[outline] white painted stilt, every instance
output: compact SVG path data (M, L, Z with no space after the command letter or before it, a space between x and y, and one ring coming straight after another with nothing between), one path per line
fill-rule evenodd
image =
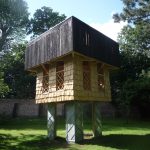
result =
M67 142L79 142L83 140L83 111L82 104L78 102L70 102L66 104L66 135L67 133L66 138Z
M56 135L56 103L50 103L48 104L47 117L47 122L48 134L48 138L51 140L55 139Z
M92 112L93 120L92 119L93 123L93 131L94 137L97 137L102 135L102 127L101 120L100 107L100 103L98 102L93 102L93 106L92 110L93 108Z

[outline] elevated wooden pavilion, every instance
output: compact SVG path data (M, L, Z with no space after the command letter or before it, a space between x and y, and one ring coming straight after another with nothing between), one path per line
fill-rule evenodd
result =
M67 134L66 138L69 143L70 141L77 142L83 140L83 121L82 116L83 112L82 107L82 102L93 102L93 115L94 119L93 126L93 132L95 137L101 134L101 128L99 106L100 101L111 101L111 94L109 78L109 71L113 69L117 69L119 66L119 48L118 43L109 38L78 19L74 17L71 17L50 29L28 44L25 55L25 69L36 73L37 77L36 84L36 103L48 103L48 135L50 139L54 139L56 135L55 124L55 118L56 111L55 107L56 103L65 102L66 104L66 130Z

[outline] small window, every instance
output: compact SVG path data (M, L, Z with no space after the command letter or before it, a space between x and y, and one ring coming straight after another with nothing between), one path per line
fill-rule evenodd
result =
M57 61L56 68L56 90L59 90L64 88L64 62L63 61L59 61L58 63Z
M102 63L98 63L97 66L98 82L98 87L100 91L104 91L105 89L105 85L104 82L105 84L104 79L104 73L103 64Z
M88 61L83 61L83 88L86 90L91 90L91 80L90 69L90 65Z
M88 32L85 32L85 45L88 46L90 45L90 36Z
M42 86L42 92L45 93L43 92L48 92L49 90L49 65L43 65L43 73Z

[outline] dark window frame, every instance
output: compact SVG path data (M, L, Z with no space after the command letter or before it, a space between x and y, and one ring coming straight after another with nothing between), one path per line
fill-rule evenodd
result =
M64 61L58 61L56 64L56 91L64 89Z
M42 66L43 75L42 82L42 93L45 93L49 91L49 65L45 64Z
M99 91L103 91L105 94L105 83L104 70L104 65L101 63L97 63L97 79L98 87Z
M91 73L90 62L88 61L84 61L82 62L83 74L83 89L85 90L89 90L90 92L91 88Z

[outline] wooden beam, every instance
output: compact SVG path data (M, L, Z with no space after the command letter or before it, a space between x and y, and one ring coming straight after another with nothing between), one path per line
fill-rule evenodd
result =
M49 71L44 64L41 64L42 68L46 73L47 75L49 72Z

